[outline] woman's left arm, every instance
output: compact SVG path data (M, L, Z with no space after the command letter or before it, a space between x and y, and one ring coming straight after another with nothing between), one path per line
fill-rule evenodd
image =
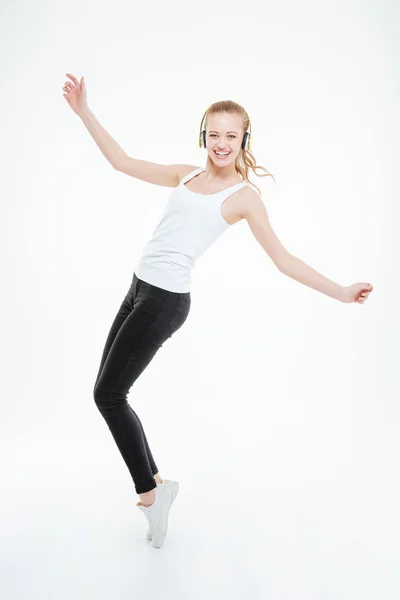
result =
M363 304L374 288L370 283L359 282L347 287L342 286L327 278L302 261L297 257L288 252L275 233L270 223L267 211L262 199L258 193L251 188L247 186L241 215L246 220L255 238L267 253L276 266L281 272L299 282L344 303L356 302Z

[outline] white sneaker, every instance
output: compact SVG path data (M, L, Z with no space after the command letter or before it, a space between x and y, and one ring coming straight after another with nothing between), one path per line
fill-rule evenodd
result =
M147 518L149 525L147 532L147 539L152 540L152 546L158 548L162 547L167 531L169 510L179 490L179 482L163 479L163 484L157 484L155 491L155 498L154 503L147 507L138 503L136 505Z

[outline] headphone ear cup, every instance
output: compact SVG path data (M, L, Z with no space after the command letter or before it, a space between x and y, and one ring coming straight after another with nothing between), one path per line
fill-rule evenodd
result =
M206 132L204 129L202 132L202 139L204 148L206 148Z

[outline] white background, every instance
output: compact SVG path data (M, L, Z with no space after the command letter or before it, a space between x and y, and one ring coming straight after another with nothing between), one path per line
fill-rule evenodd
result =
M198 6L185 2L28 2L4 0L1 5L1 162L2 350L0 595L8 600L169 598L174 599L371 600L399 598L399 487L398 270L399 6L394 2L203 2ZM154 549L145 538L147 523L135 505L138 499L130 475L91 394L108 330L132 279L133 269L162 214L171 190L136 180L114 170L62 95L67 72L86 79L89 106L99 120L130 156L164 164L181 163L205 166L207 151L198 147L199 122L206 108L216 100L231 99L243 105L252 119L252 152L276 178L249 176L260 189L274 229L287 250L342 286L366 280L376 288L365 305L344 304L280 274L251 233L245 220L230 228L198 262L193 277L191 313L183 327L165 344L132 388L128 399L141 418L162 477L179 480L181 487L169 517L168 535L161 550Z

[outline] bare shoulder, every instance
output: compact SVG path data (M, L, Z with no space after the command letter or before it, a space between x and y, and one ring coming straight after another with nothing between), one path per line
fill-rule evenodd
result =
M175 165L177 173L178 181L178 185L183 178L191 172L200 168L199 166L184 164L179 164Z
M252 187L248 185L239 190L237 212L240 217L248 219L252 215L256 214L263 207L265 208L261 195Z

